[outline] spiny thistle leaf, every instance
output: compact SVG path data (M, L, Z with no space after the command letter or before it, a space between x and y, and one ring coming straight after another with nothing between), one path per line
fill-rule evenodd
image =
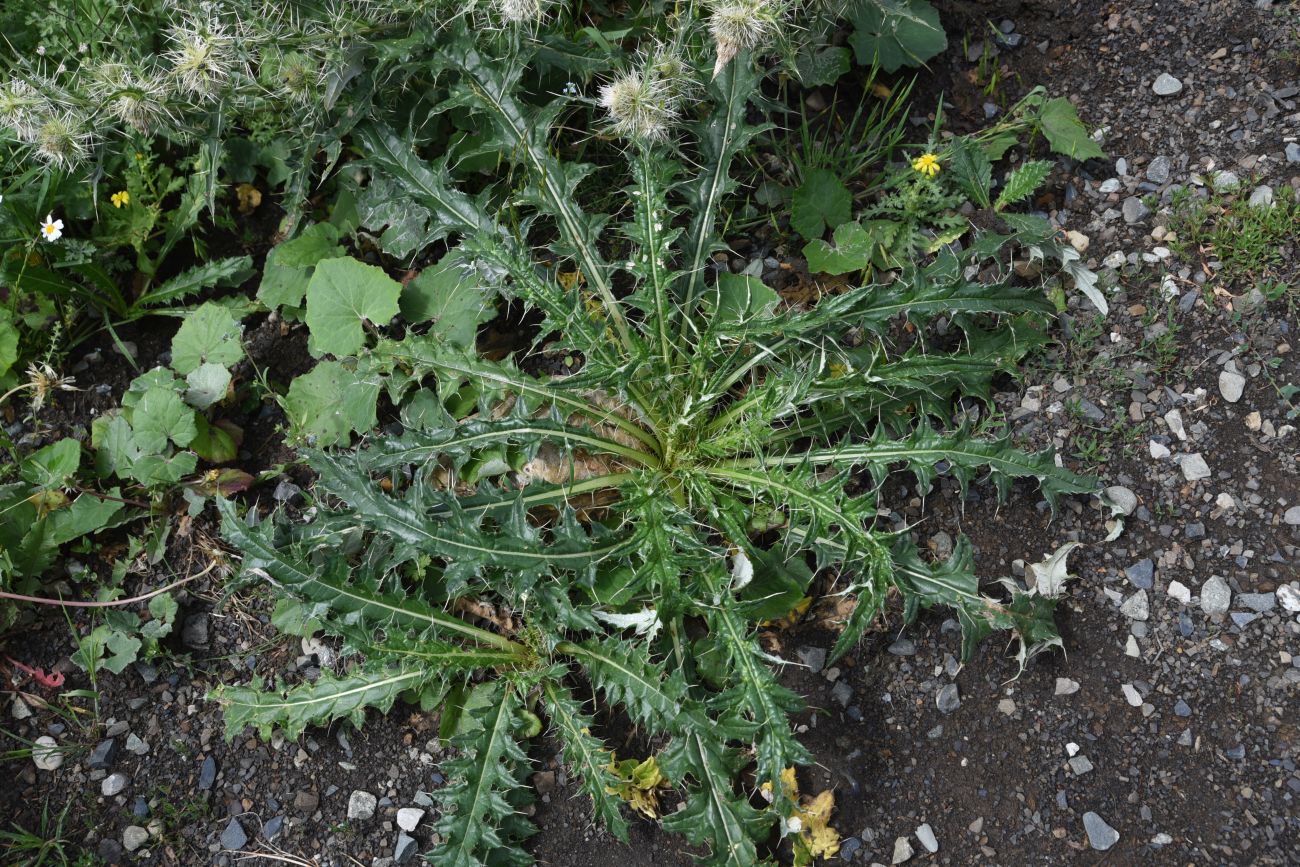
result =
M547 711L552 723L552 729L561 742L566 763L591 801L596 815L614 836L626 842L628 838L628 826L620 811L620 799L609 791L620 782L610 769L612 755L600 740L591 734L594 722L566 687L549 681L543 688Z
M676 783L688 782L687 799L683 808L663 819L664 829L682 834L693 844L710 846L710 855L697 860L708 867L752 867L759 861L755 841L766 835L774 820L772 814L756 810L745 795L735 793L734 781L747 760L739 750L726 746L722 740L696 730L673 740L660 756L660 763L665 773Z

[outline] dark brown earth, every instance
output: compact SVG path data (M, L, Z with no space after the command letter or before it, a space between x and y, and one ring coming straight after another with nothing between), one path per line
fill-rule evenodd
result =
M1298 383L1295 302L1248 307L1246 286L1207 287L1180 276L1181 303L1159 297L1159 276L1147 267L1124 267L1110 317L1095 340L1060 347L1027 367L1023 387L1007 383L998 404L1026 443L1058 445L1065 461L1132 489L1141 504L1117 541L1104 544L1104 517L1092 498L1064 502L1055 516L1025 487L1000 506L986 485L963 493L944 483L925 497L894 487L893 512L934 548L963 532L973 540L982 575L1011 575L1071 540L1086 542L1070 559L1077 580L1058 613L1065 649L1033 659L1022 677L996 638L958 670L958 635L941 610L905 627L896 611L833 674L791 664L785 678L811 706L798 720L818 763L800 772L804 791L835 790L843 861L890 863L899 836L916 852L908 864L1300 864L1300 839L1295 625L1275 609L1243 627L1172 601L1166 589L1176 579L1196 593L1211 574L1224 575L1237 594L1272 591L1300 577L1297 529L1281 523L1282 504L1300 504L1296 438L1265 440L1241 421L1252 408L1280 426L1287 410L1269 381ZM0 707L0 743L9 750L49 730L82 747L55 777L39 775L30 761L8 763L12 784L0 788L0 812L25 829L40 828L42 807L68 811L61 832L71 847L127 863L119 845L126 825L160 822L160 838L130 863L188 865L235 863L216 841L234 817L250 837L244 851L331 865L369 864L394 854L394 812L439 785L434 720L409 708L370 718L360 732L339 725L285 745L243 737L225 744L219 710L204 695L218 681L309 676L323 661L268 624L274 602L264 590L242 590L226 601L221 583L204 579L182 593L182 617L207 622L207 642L171 640L165 658L92 683L66 663L72 646L66 624L50 615L2 638L4 650L27 664L65 670L69 688L97 690L95 710L63 717L29 699L36 716L20 721ZM972 23L1011 16L1025 44L1000 56L1005 85L988 97L958 47L931 67L959 125L978 126L986 100L1004 106L1030 84L1077 98L1085 123L1108 127L1106 149L1141 170L1156 153L1186 155L1174 174L1184 176L1208 159L1283 187L1298 170L1281 157L1283 135L1297 135L1295 104L1267 117L1267 94L1298 79L1286 28L1248 2L958 3L952 11ZM627 846L594 827L545 738L533 750L542 791L531 848L540 863L562 867L684 865L692 863L680 840L637 820ZM1152 249L1142 231L1098 216L1120 202L1091 192L1115 170L1097 159L1068 172L1041 207L1094 239L1090 256ZM1138 422L1126 413L1134 392L1153 394L1168 386L1194 435L1216 475L1196 484L1147 456L1150 437L1181 450L1158 418L1175 404L1161 393ZM103 344L93 378L109 388L59 397L49 434L72 430L113 405L135 372ZM256 366L283 383L308 364L301 333L268 319L249 324L247 347ZM118 720L150 744L144 757L120 750L114 769L131 777L122 797L105 798L83 758ZM245 406L243 468L259 473L289 460L273 402ZM1124 569L1151 557L1155 579L1137 658L1124 650L1135 629L1106 591L1128 598L1135 591ZM1138 352L1154 338L1135 305L1166 306L1181 326L1176 356L1155 370ZM1242 360L1279 361L1233 406L1218 400L1219 354L1235 351ZM172 539L167 561L182 576L212 563L212 524L197 520L188 536ZM150 320L125 333L147 370L170 343L171 320ZM835 637L808 623L778 637L785 659L830 646ZM1094 810L1120 834L1108 852L1091 849L1081 821ZM385 798L372 821L346 823L347 801L354 788ZM1150 93L1151 79L1166 68L1188 84L1182 99L1159 102ZM1090 400L1103 419L1045 412L1050 402ZM961 707L945 715L935 705L939 687L957 684ZM128 592L144 592L172 576L153 572L127 577ZM914 833L921 822L931 825L940 849L927 855ZM1044 409L1015 418L1026 389L1041 396ZM1078 773L1066 763L1071 742L1093 767ZM196 785L209 756L219 770L210 790ZM1090 314L1074 306L1064 323L1080 334ZM258 831L279 817L285 829L270 841ZM1078 682L1078 692L1056 696L1058 677ZM1214 505L1220 491L1242 504L1228 511ZM1120 689L1137 688L1143 706L1131 707ZM432 830L427 816L416 835L426 850ZM30 696L54 697L24 682ZM1200 271L1201 255L1181 263ZM277 864L266 856L238 863Z

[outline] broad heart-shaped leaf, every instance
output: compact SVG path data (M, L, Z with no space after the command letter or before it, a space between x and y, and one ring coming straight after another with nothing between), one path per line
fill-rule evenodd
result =
M293 381L283 401L283 406L295 435L314 438L316 445L323 447L347 442L353 432L368 431L377 425L376 408L380 388L378 376L367 376L337 361L327 360L318 363L312 370Z
M1067 98L1059 97L1047 101L1043 106L1040 117L1041 129L1053 151L1081 161L1106 156L1099 145L1090 137L1086 128L1080 120L1073 104Z
M228 310L212 302L207 302L188 315L173 338L172 343L172 368L181 375L187 375L203 364L208 363L229 367L240 360L244 354L240 341L241 331L239 324Z
M198 433L194 418L194 410L185 404L175 390L162 386L153 386L146 391L134 408L131 421L136 444L145 454L162 454L165 450L169 439L178 446L186 447Z
M346 251L337 243L339 235L338 229L329 223L319 223L308 227L297 237L278 245L268 254L257 296L265 305L273 309L280 306L297 307L301 306L314 268L320 261L344 256Z
M463 260L454 252L444 257L437 265L427 268L402 288L399 304L402 317L413 324L433 320L432 335L457 347L470 348L474 346L478 325L492 318L494 309L489 296L480 282L465 273Z
M231 381L231 373L224 365L205 361L186 375L187 387L185 401L197 409L205 410L225 397Z
M69 437L42 448L26 457L22 462L20 468L21 478L30 484L47 491L63 487L76 473L79 467L81 454L81 446L77 440Z
M837 45L823 48L807 47L796 56L796 67L802 86L809 88L818 87L833 84L850 69L850 51Z
M886 72L894 72L903 66L919 66L948 47L946 35L940 23L937 10L924 0L854 0L847 14L855 29L849 40L859 65L877 65Z
M826 169L813 169L807 173L801 186L794 191L792 198L791 224L796 231L809 240L820 238L828 228L833 229L848 221L852 215L852 196L841 180L832 172Z
M309 347L314 355L330 354L341 357L358 354L365 342L364 321L380 325L387 324L398 312L401 286L380 269L347 257L322 260L316 267L306 290L306 321L310 331Z
M770 317L781 297L757 277L727 273L718 274L714 298L716 304L714 315L717 321L727 323L741 323L752 319Z
M803 252L811 272L838 275L862 271L872 264L877 246L882 242L882 236L874 229L876 224L884 221L871 220L865 224L857 222L846 222L835 229L833 235L833 246L820 238L815 238L805 245Z

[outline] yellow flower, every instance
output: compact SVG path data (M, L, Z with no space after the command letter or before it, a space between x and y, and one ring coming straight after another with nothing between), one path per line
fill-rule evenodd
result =
M930 153L925 153L918 157L912 161L912 168L916 171L928 177L933 177L938 174L941 169L937 155Z
M111 202L115 208L120 208L130 203L130 195L128 191L123 190L112 194L110 197Z

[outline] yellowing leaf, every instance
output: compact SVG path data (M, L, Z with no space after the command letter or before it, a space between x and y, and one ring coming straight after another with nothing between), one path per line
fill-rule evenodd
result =
M622 761L612 760L609 766L610 771L622 781L617 785L605 788L608 794L616 795L628 803L633 809L651 819L657 819L659 815L658 789L669 787L654 755L642 761L627 759Z
M839 851L840 841L838 832L828 823L835 807L833 791L824 791L812 798L800 797L794 767L788 767L781 772L780 780L783 791L788 800L799 804L787 818L783 825L793 836L792 843L795 867L805 867L818 858L829 859ZM775 800L770 783L764 783L761 788L764 798L770 802Z

